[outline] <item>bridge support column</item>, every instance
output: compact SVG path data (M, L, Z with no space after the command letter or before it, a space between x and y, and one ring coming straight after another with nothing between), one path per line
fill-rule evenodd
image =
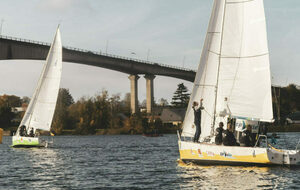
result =
M138 112L138 88L137 83L138 85L137 81L140 77L137 75L131 75L128 77L130 80L130 85L131 93L130 91L131 97L131 101L130 99L131 107L131 113L134 114Z
M153 103L154 105L154 95L153 80L155 77L154 75L150 75L146 74L144 77L146 80L146 105L147 113L152 113Z

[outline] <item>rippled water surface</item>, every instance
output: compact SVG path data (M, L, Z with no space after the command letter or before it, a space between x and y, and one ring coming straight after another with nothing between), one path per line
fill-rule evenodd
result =
M284 167L240 167L218 166L205 166L185 165L176 161L179 157L176 135L166 135L162 137L158 137L128 136L124 135L122 136L58 136L54 137L54 143L50 148L36 149L15 149L8 146L11 144L11 137L4 137L3 144L0 144L0 189L119 189L300 189L300 169L292 169ZM281 147L290 148L294 149L297 142L300 137L300 133L281 133L277 144Z

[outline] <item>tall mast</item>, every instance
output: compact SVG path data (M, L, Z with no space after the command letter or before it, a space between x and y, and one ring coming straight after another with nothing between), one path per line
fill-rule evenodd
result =
M228 0L223 0L225 1L224 4L223 16L222 23L221 37L220 44L219 57L219 61L217 71L217 79L215 89L215 100L214 107L213 122L211 126L211 136L215 135L214 134L214 128L216 120L216 109L217 103L218 87L219 79L220 67L221 61L222 49L224 30L225 10L226 12L226 1Z

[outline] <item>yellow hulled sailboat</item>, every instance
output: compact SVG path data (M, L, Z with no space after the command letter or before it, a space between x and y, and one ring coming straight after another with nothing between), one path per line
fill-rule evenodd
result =
M271 88L271 80L266 28L266 23L264 9L263 0L215 0L213 6L212 12L204 45L189 104L184 121L183 126L182 133L178 135L178 140L180 155L180 159L185 162L189 161L201 164L249 165L300 165L300 151L296 149L294 150L279 150L272 147L266 142L263 148L258 146L258 142L254 147L230 146L216 145L214 141L216 128L222 121L225 125L229 122L238 130L240 124L250 123L256 127L262 122L273 122L273 118ZM201 131L200 142L192 142L195 133L194 120L194 116L192 105L194 101L199 101L203 98L203 103L204 109L201 114ZM267 141L267 137L262 135L256 140L259 142L263 139ZM252 132L258 133L254 128Z

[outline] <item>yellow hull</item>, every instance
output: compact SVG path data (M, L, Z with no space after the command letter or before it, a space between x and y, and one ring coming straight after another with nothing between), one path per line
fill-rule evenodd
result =
M180 159L185 162L192 162L200 164L207 164L238 165L300 165L300 152L298 151L279 150L271 148L261 148L247 147L229 146L225 146L210 144L198 143L179 141L179 145Z

